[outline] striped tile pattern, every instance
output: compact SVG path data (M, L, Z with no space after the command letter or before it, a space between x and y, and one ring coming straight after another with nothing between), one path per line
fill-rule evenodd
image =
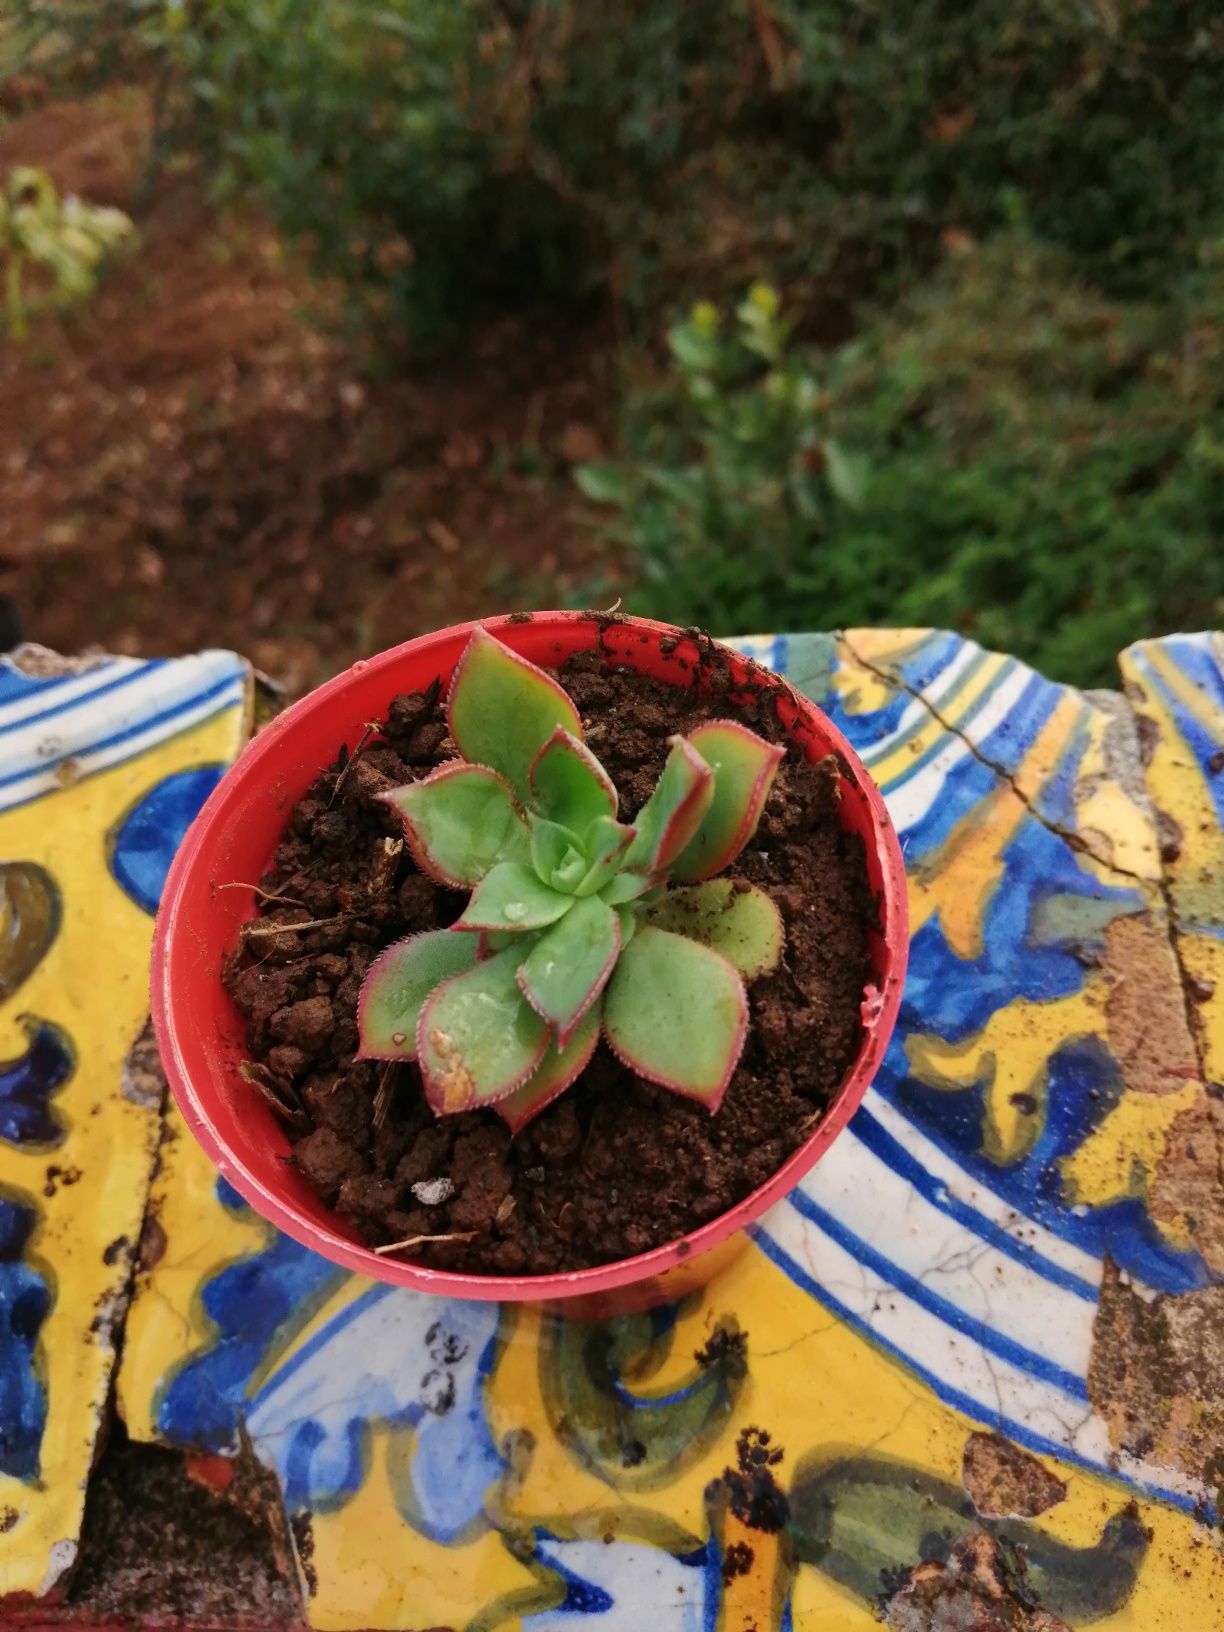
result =
M1102 908L1161 919L1152 814L1142 787L1134 728L1112 698L1081 695L1047 681L1022 664L946 634L893 635L858 632L837 643L832 664L806 662L809 636L743 643L748 654L782 672L828 676L814 696L843 729L879 782L902 839L910 876L924 879L936 905L926 916L920 900L902 1020L883 1072L846 1134L798 1191L761 1225L757 1243L794 1282L902 1361L944 1400L1035 1450L1081 1462L1188 1508L1200 1494L1191 1483L1116 1453L1088 1396L1088 1373L1104 1252L1160 1291L1207 1281L1206 1266L1159 1239L1137 1207L1108 1218L1066 1205L1058 1176L1066 1144L1044 1128L1031 1149L992 1159L982 1149L979 1072L998 1068L950 1061L943 1086L934 1093L913 1075L911 1041L936 1033L943 1044L973 1037L1018 1003L1033 1004L1037 1072L1053 1076L1090 1043L1098 1052L1078 1069L1100 1093L1112 1087L1118 1072L1105 1028L1082 1025L1063 1037L1044 1011L1082 990L1087 971L1064 947L1080 923L1088 943L1096 937ZM1129 830L1114 822L1110 843L1140 864L1133 873L1109 864L1082 811L1093 797L1093 761L1112 737L1112 787ZM971 889L982 949L951 946L943 917L949 890ZM1009 802L991 856L979 855L972 880L957 877L957 859L991 819L1000 799ZM1050 893L1064 897L1064 944L1038 950L1031 932ZM1005 890L1004 911L991 898Z
M193 726L244 702L250 667L232 653L217 650L182 659L152 661L106 657L74 673L43 677L25 672L10 661L0 666L0 811L52 793L59 787L141 756Z

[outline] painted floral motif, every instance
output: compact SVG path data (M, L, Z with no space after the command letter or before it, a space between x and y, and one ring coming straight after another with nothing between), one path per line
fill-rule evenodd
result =
M18 1022L26 1034L26 1046L20 1054L8 1060L0 1060L0 1138L14 1145L36 1145L46 1148L60 1143L65 1133L53 1107L52 1096L72 1074L73 1058L68 1035L54 1024L31 1016L21 1016Z
M481 1523L484 1495L505 1467L483 1418L482 1387L495 1362L498 1308L408 1296L380 1283L360 1282L280 1234L272 1233L267 1251L229 1266L207 1285L203 1302L218 1339L169 1379L158 1413L158 1431L169 1444L234 1452L244 1429L261 1458L278 1471L290 1513L338 1510L366 1477L371 1435L385 1434L397 1449L396 1505L403 1518L430 1538L449 1543ZM220 1203L231 1211L247 1212L237 1193L218 1180Z
M46 1414L46 1391L35 1364L36 1344L51 1298L44 1278L22 1258L35 1220L34 1211L0 1195L0 1471L23 1480L38 1475L39 1455Z
M224 773L224 765L203 765L176 772L160 780L124 816L112 835L110 846L110 867L117 881L138 905L151 914L155 912L170 864L192 820Z

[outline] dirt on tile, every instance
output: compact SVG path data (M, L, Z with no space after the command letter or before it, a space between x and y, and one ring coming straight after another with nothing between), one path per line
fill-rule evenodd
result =
M971 1434L966 1443L962 1466L963 1484L978 1513L984 1517L1022 1516L1033 1517L1052 1508L1066 1497L1066 1483L1047 1470L1037 1458L997 1433L977 1431Z
M117 1425L90 1480L77 1565L66 1606L80 1618L109 1625L172 1624L201 1628L224 1626L228 1632L287 1632L304 1621L281 1536L279 1496L274 1477L245 1457L219 1491L216 1482L192 1476L183 1453L131 1442Z
M1180 1228L1188 1229L1196 1247L1212 1271L1224 1275L1224 1138L1224 1100L1207 1095L1201 1103L1185 1110L1173 1122L1166 1137L1164 1152L1153 1171L1147 1209L1154 1223L1174 1233Z
M1104 1009L1110 1045L1118 1060L1127 1091L1162 1095L1180 1091L1187 1079L1199 1075L1196 1053L1187 1018L1175 959L1165 925L1147 916L1129 915L1114 919L1105 932L1107 952L1106 965L1112 978Z
M1017 1553L984 1532L975 1532L955 1543L947 1562L926 1561L914 1567L905 1585L887 1602L882 1617L890 1632L1072 1632L1064 1621L1035 1605L1023 1585L1024 1563Z
M723 1472L707 1489L707 1500L716 1503L725 1501L730 1512L750 1529L766 1534L775 1534L783 1530L790 1517L790 1503L774 1472L784 1461L785 1453L766 1428L748 1427L741 1432L737 1441L735 1465L726 1467Z
M1224 1285L1145 1301L1130 1285L1119 1269L1107 1259L1094 1331L1093 1350L1087 1379L1090 1401L1108 1423L1112 1442L1118 1450L1179 1470L1212 1486L1221 1480L1220 1448L1224 1443Z

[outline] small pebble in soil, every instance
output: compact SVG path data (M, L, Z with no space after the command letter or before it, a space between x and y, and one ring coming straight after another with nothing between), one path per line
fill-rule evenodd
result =
M438 1206L455 1195L455 1186L450 1178L444 1176L416 1183L411 1186L412 1195L424 1206Z

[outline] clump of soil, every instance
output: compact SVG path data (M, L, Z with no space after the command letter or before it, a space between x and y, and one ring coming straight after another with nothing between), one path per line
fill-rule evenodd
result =
M433 1267L487 1274L546 1274L614 1261L666 1243L720 1215L766 1181L810 1134L842 1080L859 1040L861 995L869 975L867 933L875 913L860 840L839 827L836 766L812 765L791 744L755 837L731 871L769 891L786 922L786 951L779 969L749 986L750 1027L742 1058L717 1115L639 1078L602 1045L581 1078L514 1138L491 1109L437 1119L427 1104L416 1065L355 1061L357 997L366 968L382 948L408 934L451 924L467 897L434 885L417 870L380 792L426 775L452 752L436 688L393 700L383 731L349 759L343 751L295 808L263 886L263 914L226 970L227 986L247 1020L250 1048L263 1091L286 1105L295 1161L316 1192L372 1246L436 1235L408 1254ZM786 742L769 691L731 697L726 669L711 655L689 688L650 681L589 652L569 659L559 672L582 717L587 738L618 787L623 812L636 813L655 786L671 735L732 712L766 738Z
M729 1510L749 1528L768 1534L779 1533L786 1525L790 1516L789 1502L773 1471L784 1459L784 1450L772 1442L769 1430L747 1427L739 1436L736 1447L736 1466L725 1468L723 1474L707 1488L707 1497L713 1500L725 1499Z

